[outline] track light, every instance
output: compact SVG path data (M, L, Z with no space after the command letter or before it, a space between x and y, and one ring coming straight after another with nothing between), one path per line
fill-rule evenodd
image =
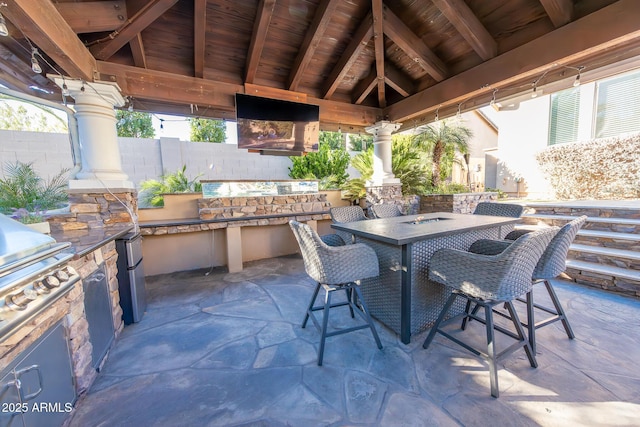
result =
M38 52L36 48L32 48L31 59L31 67L33 72L37 74L39 74L43 71L35 55Z
M0 36L1 36L5 37L9 35L8 29L6 23L4 16L0 13Z

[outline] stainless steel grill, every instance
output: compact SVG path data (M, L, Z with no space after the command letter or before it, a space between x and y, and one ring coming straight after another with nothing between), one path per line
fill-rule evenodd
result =
M0 214L0 342L4 341L22 326L70 291L74 283L79 280L79 275L67 264L74 254L64 251L70 247L70 243L58 243L51 237L34 231L20 223Z

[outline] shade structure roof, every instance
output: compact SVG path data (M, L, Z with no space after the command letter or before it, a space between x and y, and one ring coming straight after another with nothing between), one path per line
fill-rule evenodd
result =
M633 0L160 0L9 0L0 10L6 19L9 36L0 38L0 84L36 96L61 100L60 90L47 75L61 74L70 79L116 82L136 110L227 119L235 119L234 93L242 93L320 105L321 127L326 130L347 129L358 131L382 119L402 123L404 127L431 122L437 112L441 118L488 104L492 98L503 98L561 81L570 82L578 75L640 55L640 2ZM33 50L43 73L32 72Z

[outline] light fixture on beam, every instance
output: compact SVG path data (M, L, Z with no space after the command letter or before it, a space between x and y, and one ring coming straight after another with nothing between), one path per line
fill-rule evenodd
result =
M578 66L580 67L577 67L578 74L577 74L575 79L573 83L573 87L578 87L581 83L580 79L581 77L581 72L584 67L582 66Z
M531 92L531 98L536 98L538 95L537 87L537 83L535 81L533 84L532 94Z
M0 36L5 37L9 36L9 33L4 16L0 13Z
M43 71L36 57L36 53L38 53L37 49L36 48L32 48L31 59L31 68L33 72L37 74L41 74Z

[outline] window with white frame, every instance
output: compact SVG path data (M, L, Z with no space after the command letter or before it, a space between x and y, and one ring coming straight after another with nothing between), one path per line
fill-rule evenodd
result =
M577 141L578 137L579 114L580 106L580 91L578 86L564 91L552 94L551 99L549 135L548 144L552 145Z
M594 138L598 138L616 136L624 133L640 131L640 72L635 71L598 82L597 89L597 95Z

